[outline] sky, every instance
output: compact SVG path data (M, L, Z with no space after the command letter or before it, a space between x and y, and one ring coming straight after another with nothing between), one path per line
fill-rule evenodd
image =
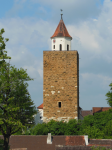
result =
M43 103L43 51L51 50L51 41L50 37L54 34L55 30L58 25L61 18L61 13L60 9L64 10L63 11L63 20L69 33L72 37L71 46L71 50L77 50L79 54L79 105L83 110L90 110L94 107L109 107L105 95L110 89L109 85L112 81L112 22L112 1L110 0L59 0L53 1L55 0L12 0L8 1L2 1L0 4L0 31L3 27L6 32L2 35L4 38L9 38L9 42L6 42L6 46L7 56L10 56L11 58L10 64L15 67L19 69L21 68L26 69L29 76L35 80L33 81L28 81L28 90L30 94L31 98L34 103L35 107L37 107ZM8 60L5 61L9 62Z

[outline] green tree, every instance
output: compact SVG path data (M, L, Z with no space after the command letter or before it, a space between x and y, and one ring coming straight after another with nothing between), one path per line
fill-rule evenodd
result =
M4 50L6 45L4 41L4 38L2 36L3 33L5 32L3 28L2 28L0 32L0 59L2 59L0 62L0 65L4 64L2 63L6 61L4 59L11 59L11 57L7 56L6 52L7 53L8 52ZM6 42L10 40L7 38L5 38Z
M52 127L48 126L49 130L52 135L64 135L64 134L66 130L66 124L68 124L62 121L56 121L50 126ZM50 128L49 129L49 127L50 127Z
M104 132L100 130L100 129L95 126L87 126L87 127L83 129L82 135L88 135L89 138L94 138L97 139L95 138L99 139L97 138L101 139L103 136L104 138Z
M78 135L78 134L80 127L76 119L70 119L66 126L65 132L64 135Z
M109 87L110 85L110 89L111 91L107 91L109 92L104 96L107 96L107 100L106 98L108 104L112 107L112 87L112 83L110 83Z
M35 124L33 115L37 114L37 111L35 106L31 106L34 104L31 99L30 95L27 89L28 85L29 84L24 81L27 81L34 80L30 78L26 72L26 70L22 69L23 68L18 69L12 66L11 67L9 63L4 62L0 69L0 111L0 130L2 134L4 137L4 150L6 150L8 149L9 139L11 135L21 130L22 129L26 129L26 127L32 128Z
M112 139L112 120L111 120L108 122L107 123L104 129L105 136L111 136Z
M110 134L108 134L107 135L108 131L106 128L110 126L111 123L107 125L107 123L111 120L112 122L112 109L107 110L109 111L104 111L99 113L95 113L92 117L92 115L85 116L84 118L85 119L81 121L81 127L80 125L79 135L83 135L86 134L90 137L88 138L104 138L106 132L106 135L106 136L110 136Z
M38 124L31 130L30 131L30 135L47 135L49 131L47 127L46 123L42 123L41 125L40 123Z
M6 41L5 42L3 37L2 36L2 35L5 31L3 27L0 32L0 66L6 61L3 59L11 59L11 57L7 56L6 52L7 54L7 51L5 51L5 46L7 45L4 43L10 40L7 38L5 38Z

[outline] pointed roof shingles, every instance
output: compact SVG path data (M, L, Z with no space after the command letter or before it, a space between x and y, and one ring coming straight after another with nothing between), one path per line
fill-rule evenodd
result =
M40 109L43 109L43 102L41 105L36 108Z
M52 37L50 38L57 37L68 37L72 39L72 38L69 34L63 20L61 19Z

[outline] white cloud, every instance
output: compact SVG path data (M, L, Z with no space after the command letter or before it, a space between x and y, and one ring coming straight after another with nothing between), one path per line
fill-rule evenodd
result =
M95 5L96 0L86 0L81 2L81 4L79 0L74 1L74 0L69 1L65 0L58 1L44 0L35 0L35 2L40 3L39 10L43 13L49 13L45 6L50 6L52 15L51 21L46 19L46 22L42 18L38 20L33 17L25 17L22 19L19 17L14 18L10 17L10 18L0 19L0 28L4 28L6 30L2 37L9 38L9 40L6 44L7 55L12 57L11 61L11 65L15 65L15 67L27 69L28 73L31 78L35 78L35 85L41 82L42 85L43 73L43 50L47 50L51 49L51 40L50 38L53 34L59 22L60 18L59 16L60 12L59 4L60 2L60 6L63 6L63 15L66 21L64 21L69 33L73 37L72 44L72 49L78 50L79 54L79 58L82 57L79 61L80 72L81 76L80 83L82 88L85 89L85 95L91 92L92 85L94 89L103 89L107 90L112 79L111 76L112 72L107 72L107 75L101 72L102 70L105 72L104 66L99 67L99 71L96 71L96 67L93 66L98 64L98 60L101 60L102 64L106 63L105 67L111 68L112 64L112 33L112 1L108 0L105 0L103 6L98 10ZM23 4L27 1L21 1L20 3L16 0L13 8L7 13L10 16L14 13L23 9ZM103 92L96 95L95 98L98 96L102 98ZM32 89L37 89L32 85ZM56 21L56 17L58 18Z
M68 23L72 22L75 22L76 24L80 21L86 20L87 19L91 17L92 15L92 17L96 17L100 12L100 8L96 7L96 3L100 5L101 7L100 0L86 0L82 1L76 0L69 0L71 1L65 0L59 0L55 1L51 0L31 0L29 1L35 4L39 4L42 5L46 7L49 7L50 10L54 10L53 11L51 15L53 20L55 18L54 22L56 20L58 20L60 13L61 15L60 9L64 10L63 11L63 18L68 21L70 22Z
M39 74L43 80L43 69L38 69Z
M91 51L97 53L101 52L100 49L99 43L98 42L96 38L98 35L97 30L93 28L90 27L88 23L89 22L83 22L83 24L80 24L78 27L74 25L75 26L68 26L68 30L70 34L73 38L75 40L73 41L78 40L77 42L80 42L80 46L84 48L83 49L86 51L90 51L89 52ZM73 42L72 40L73 45L72 48L75 47L77 46L73 43Z
M81 73L83 83L88 83L86 82L91 83L90 86L99 87L106 89L107 89L107 88L112 81L112 78L108 76L105 76L101 74L87 73Z
M34 70L34 66L33 64L36 59L36 58L33 54L33 49L37 48L36 49L37 52L41 51L39 49L47 45L48 49L51 49L51 42L50 37L54 32L55 31L54 27L57 27L58 23L54 24L55 23L42 20L37 20L34 18L26 18L22 19L18 17L18 18L3 19L1 20L0 27L4 26L6 33L5 31L6 37L10 38L9 39L9 43L10 47L8 47L9 55L10 56L11 55L14 63L18 62L22 62L20 64L24 67L24 63L28 68L29 66L29 62L32 61L31 66L32 64L32 73ZM110 53L112 54L110 45L111 45L112 34L109 34L112 32L112 28L111 23L112 25L111 13L111 9L110 5L112 5L112 1L108 1L108 4L105 0L104 6L102 7L101 14L97 17L99 18L95 19L86 20L82 22L78 25L72 24L74 25L68 25L67 28L70 34L73 38L72 45L72 49L78 49L80 53L81 54L86 53L82 56L85 56L87 52L91 52L93 55L90 56L91 59L90 59L88 58L89 63L91 64L91 60L95 60L97 58L96 57L100 56L108 62L111 63L112 61ZM39 75L42 77L42 65L38 70ZM81 7L79 3L79 1L72 1L72 2L77 5L74 6ZM39 9L46 13L45 9L41 6ZM48 1L48 3L52 4L52 1ZM68 1L66 1L65 5L67 5ZM110 9L108 10L110 11L106 11L106 8ZM105 38L109 39L110 40L105 40ZM80 50L81 49L82 49L82 53ZM30 71L31 73L31 69L30 67ZM87 3L88 1L84 2ZM73 5L71 2L70 5L72 4ZM90 2L89 5L91 5ZM45 1L40 1L43 2Z
M99 21L97 19L93 19L93 21Z
M100 57L108 63L112 63L112 58L111 60L112 52L112 41L111 43L112 35L112 8L112 1L108 0L110 1L105 1L103 6L102 7L101 12L97 17L97 19L92 19L86 20L77 24L72 25L68 25L68 27L67 27L70 34L73 38L72 43L72 49L76 49L80 52L78 53L83 56L83 60L86 57L87 53L90 54L89 57L92 58L96 59L96 57Z
M45 7L39 7L38 10L43 12L43 13L47 14L47 11L43 8Z
M20 19L19 17L17 18L12 18L3 20L3 18L0 24L0 27L4 26L5 32L4 36L5 34L9 39L9 41L11 45L24 44L25 47L25 45L34 46L34 45L37 46L38 44L38 47L46 46L47 45L46 40L47 42L48 38L50 38L48 33L50 33L51 29L49 28L50 24L46 21L41 20L37 21L34 20L34 18L31 18L27 19L29 18ZM33 23L31 22L34 21ZM46 30L47 28L47 32Z
M14 0L14 4L18 3L22 3L21 4L26 2L28 0Z

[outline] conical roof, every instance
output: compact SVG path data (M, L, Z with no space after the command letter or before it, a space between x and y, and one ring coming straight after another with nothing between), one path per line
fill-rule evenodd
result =
M50 38L57 37L70 37L72 40L72 38L69 34L65 25L62 19L61 19L52 37Z
M36 108L40 109L43 109L43 102L41 105Z

